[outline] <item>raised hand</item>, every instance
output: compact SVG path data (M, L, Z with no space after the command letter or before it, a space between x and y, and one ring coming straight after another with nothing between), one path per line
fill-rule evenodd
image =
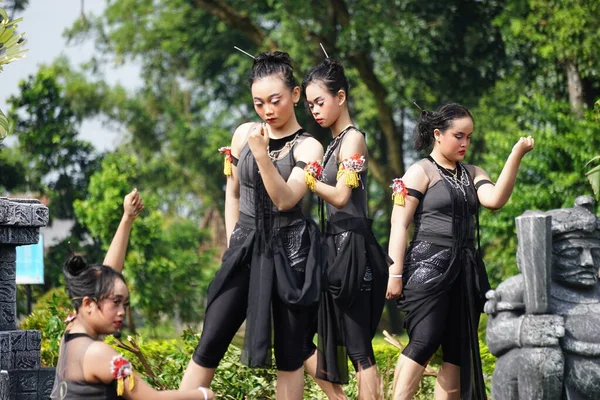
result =
M123 204L124 211L124 215L130 218L135 219L144 208L143 200L136 187L130 193L125 196Z
M532 150L533 150L535 144L534 139L531 135L527 137L521 137L513 147L513 152L517 154L521 157L522 157L527 153Z

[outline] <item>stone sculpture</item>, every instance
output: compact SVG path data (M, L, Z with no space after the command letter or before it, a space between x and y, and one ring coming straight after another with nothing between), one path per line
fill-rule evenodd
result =
M502 282L495 291L488 292L485 312L489 315L487 329L487 341L490 351L498 358L493 377L492 395L494 399L505 400L600 399L600 286L598 279L600 264L600 221L593 212L594 200L587 196L577 197L574 208L552 210L547 212L527 212L516 219L518 240L517 264L521 273Z

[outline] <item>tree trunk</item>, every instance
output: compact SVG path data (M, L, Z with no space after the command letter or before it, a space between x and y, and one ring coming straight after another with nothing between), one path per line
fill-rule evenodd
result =
M580 118L583 118L584 114L584 104L585 104L583 88L583 84L575 63L570 60L567 65L568 90L570 103L572 112Z

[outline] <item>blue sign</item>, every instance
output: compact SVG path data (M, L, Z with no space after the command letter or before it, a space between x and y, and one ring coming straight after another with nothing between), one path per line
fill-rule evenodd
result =
M40 233L38 244L19 246L16 247L16 284L44 284L44 252L43 237Z

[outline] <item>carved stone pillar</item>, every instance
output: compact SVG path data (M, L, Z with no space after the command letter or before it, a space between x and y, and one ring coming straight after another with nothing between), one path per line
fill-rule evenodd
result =
M30 330L26 331L17 330L16 319L16 246L38 243L39 229L48 223L49 209L36 200L9 199L0 197L0 370L0 400L11 399L48 399L53 384L54 374L53 368L40 368L40 355L41 335L39 331Z

